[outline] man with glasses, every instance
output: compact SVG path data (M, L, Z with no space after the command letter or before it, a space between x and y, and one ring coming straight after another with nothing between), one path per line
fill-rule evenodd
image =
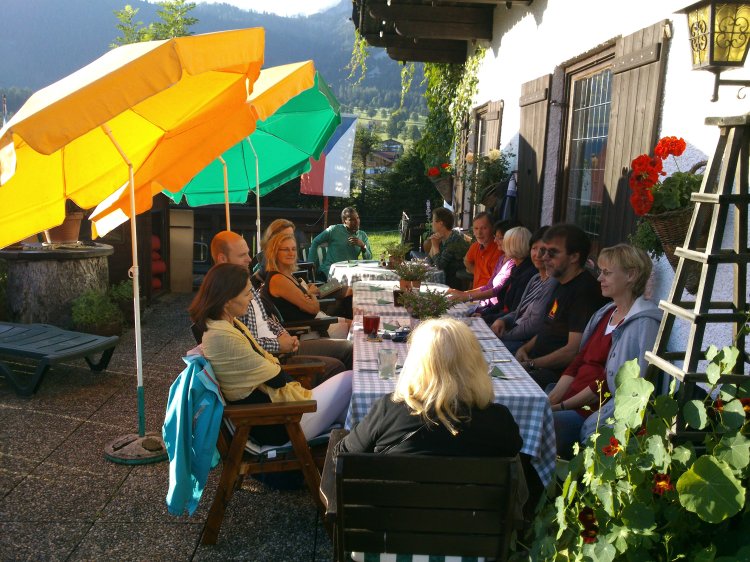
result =
M573 224L558 224L549 228L543 238L546 250L543 259L547 274L558 281L547 304L545 321L539 332L516 352L516 357L543 389L549 384L557 382L562 372L574 358L578 351L584 329L592 315L608 301L601 294L600 286L593 275L584 267L591 247L590 240L583 230Z
M500 250L493 240L494 233L492 219L488 213L482 212L475 216L472 223L473 232L476 240L470 247L464 258L464 263L467 272L473 274L473 289L477 289L487 284L490 280L496 264L501 255Z
M328 338L322 338L300 342L296 336L291 336L275 318L266 311L257 290L252 288L253 297L250 302L246 314L237 318L246 325L261 346L267 351L275 355L284 354L295 354L287 359L286 363L303 363L315 360L325 363L325 373L318 383L327 378L352 367L353 354L351 342L344 340L332 340ZM211 243L211 252L214 263L230 263L249 267L251 260L247 243L240 235L230 231L222 231L215 236Z
M364 231L360 230L360 220L357 210L352 207L348 207L342 210L341 219L343 223L330 226L313 239L309 251L309 259L315 263L319 276L325 280L328 276L331 264L341 261L360 259L372 259L372 253L367 235ZM319 263L317 252L319 246L324 243L328 244L325 258Z

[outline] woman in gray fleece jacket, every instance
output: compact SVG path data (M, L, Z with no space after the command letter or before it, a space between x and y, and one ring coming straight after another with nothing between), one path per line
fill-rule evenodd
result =
M614 394L616 374L622 364L631 359L640 359L642 372L645 371L644 353L653 347L662 314L653 303L642 298L652 263L644 252L625 243L601 250L598 261L600 272L598 277L602 294L613 300L593 314L584 330L578 354L562 374L549 396L554 416L558 454L568 459L572 453L572 444L595 429L597 419L604 420L611 415L614 405L612 397L602 408L601 417L595 413L600 404L599 388Z

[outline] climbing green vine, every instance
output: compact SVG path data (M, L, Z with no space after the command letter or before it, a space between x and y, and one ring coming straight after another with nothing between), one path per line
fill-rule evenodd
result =
M415 66L414 62L407 62L403 64L401 71L401 92L400 105L399 109L403 107L405 98L409 91L414 78Z
M350 61L347 68L351 69L347 79L353 79L359 70L359 76L354 83L355 86L360 83L365 77L367 68L366 62L369 54L367 41L359 32L355 27L355 36Z
M478 47L463 64L428 63L424 65L424 82L426 86L425 96L428 114L421 138L416 147L418 152L428 167L449 161L453 147L458 145L465 120L469 115L478 85L478 78L477 74L480 62L484 58L485 48Z

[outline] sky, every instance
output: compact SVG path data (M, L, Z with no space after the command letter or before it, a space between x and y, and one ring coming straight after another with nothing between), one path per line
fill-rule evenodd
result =
M337 4L341 0L194 0L198 3L225 3L233 5L246 10L251 10L259 12L268 12L283 16L302 15L309 15L323 10Z

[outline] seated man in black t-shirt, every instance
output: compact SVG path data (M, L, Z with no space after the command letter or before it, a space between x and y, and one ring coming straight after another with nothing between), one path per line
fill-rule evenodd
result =
M558 286L553 290L548 304L545 322L538 334L517 350L516 357L539 385L543 388L559 379L560 375L578 353L583 331L593 313L603 306L607 300L602 296L599 283L584 267L591 245L588 237L583 230L573 224L558 224L549 228L543 238L546 249L544 262L548 275L558 280Z

